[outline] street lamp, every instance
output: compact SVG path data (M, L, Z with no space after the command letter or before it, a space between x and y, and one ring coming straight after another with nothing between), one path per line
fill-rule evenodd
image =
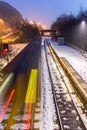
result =
M84 25L86 23L83 19L82 24Z
M82 37L83 41L82 39L83 45L82 46L84 49L87 43L87 24L86 20L83 20L81 23L81 31Z
M81 23L82 30L83 29L86 27L86 21L84 19Z

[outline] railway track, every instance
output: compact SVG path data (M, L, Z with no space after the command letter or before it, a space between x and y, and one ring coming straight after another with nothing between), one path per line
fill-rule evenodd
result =
M50 48L49 48L47 44L45 44L45 53L46 59L49 75L52 88L53 96L55 104L56 111L58 122L58 123L60 130L86 130L87 128L87 124L86 113L83 114L84 110L83 112L84 107L80 101L80 100L76 94L73 88L71 83L66 76L56 58L54 54ZM85 118L85 121L82 117L82 113Z
M2 71L9 74L11 72L15 73L14 74L14 77L12 82L9 86L9 88L5 94L6 96L1 99L5 98L4 99L4 102L3 99L0 103L0 130L10 130L10 129L14 130L23 129L21 130L27 129L27 130L31 129L32 130L35 128L36 128L36 123L40 122L39 118L37 122L34 122L38 119L36 118L37 114L37 111L40 111L40 98L38 98L38 93L36 98L36 93L37 85L39 81L39 79L37 82L38 75L38 70L40 69L38 66L39 59L40 53L40 41L36 40L29 45L23 51L7 66L6 65L5 69ZM32 93L28 86L33 86L33 88L31 88L33 92ZM1 96L3 96L3 94L5 91L3 87L3 92ZM30 83L30 80L34 81L33 82L33 84ZM11 66L10 68L8 67ZM37 91L39 91L38 89ZM6 86L7 88L7 85Z

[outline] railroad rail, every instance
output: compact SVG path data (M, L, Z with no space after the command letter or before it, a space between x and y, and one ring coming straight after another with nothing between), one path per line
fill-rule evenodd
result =
M3 84L0 88L1 91L1 87L3 92L1 95L3 97L0 103L0 124L0 129L7 129L5 130L14 129L23 129L32 130L36 128L36 123L40 122L40 119L37 120L36 115L37 117L37 111L39 111L38 115L39 113L40 115L40 97L37 92L38 92L40 88L38 87L39 81L38 76L39 78L39 64L38 66L40 55L40 45L41 47L40 41L36 40L34 40L21 51L23 52L21 52L3 69L3 73L10 74L12 73L11 77L12 81L10 84L10 79L9 77L8 81L9 80L7 83L9 83L8 85L6 84L5 84L3 89ZM3 96L4 94L5 92L5 97ZM38 110L37 107L37 106L39 106ZM8 117L5 116L8 115ZM4 105L4 110L3 108ZM32 79L32 83L31 81ZM4 102L3 100L4 98Z
M64 57L59 57L52 46L50 44L50 49L52 50L55 55L57 59L61 65L63 69L66 73L73 84L74 84L75 88L76 90L77 88L78 93L79 91L80 96L86 105L87 103L87 84L82 78L75 70L70 64Z
M56 57L54 51L50 45L46 45L45 43L45 54L48 68L49 74L50 79L53 92L53 95L56 108L57 115L60 128L62 130L70 129L71 130L79 130L77 129L86 130L87 128L87 122L84 121L82 117L81 113L80 113L78 108L80 107L80 110L82 106L80 105L79 104L80 102L78 98L76 98L77 96L75 93L74 89L72 88L73 89L69 88L73 85L69 82L71 81L64 80L67 78L64 78L65 76L64 72L61 70L60 63L58 61L57 55ZM78 106L77 104L78 100L79 101ZM51 63L50 60L47 59L51 59Z

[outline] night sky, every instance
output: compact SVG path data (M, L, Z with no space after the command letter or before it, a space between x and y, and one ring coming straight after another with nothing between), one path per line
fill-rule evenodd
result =
M36 22L40 22L48 27L50 27L50 26L56 19L56 18L62 14L71 14L71 13L75 15L77 15L79 12L81 7L83 10L87 9L87 0L1 0L8 3L17 9L22 15L24 19L28 19L29 21L32 20Z

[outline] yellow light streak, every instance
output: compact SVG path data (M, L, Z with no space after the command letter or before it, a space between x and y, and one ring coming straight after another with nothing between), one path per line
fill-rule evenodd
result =
M37 102L36 101L36 94L37 86L37 82L38 70L36 69L32 69L31 72L29 81L26 95L25 102L26 103L31 103L31 96L33 90L32 104L33 103Z

